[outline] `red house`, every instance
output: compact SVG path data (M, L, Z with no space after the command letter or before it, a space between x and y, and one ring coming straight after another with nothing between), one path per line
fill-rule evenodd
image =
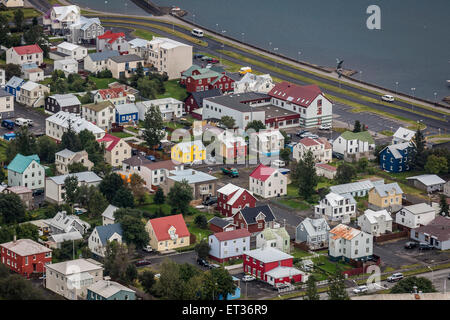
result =
M233 87L234 80L230 77L226 75L224 71L214 68L202 68L196 65L193 65L187 70L181 73L180 84L186 87L187 92L191 93L194 92L205 91L213 89L219 89L223 92L229 92L234 90Z
M267 247L244 252L243 257L243 262L244 272L252 275L259 279L275 286L278 283L288 283L305 281L304 273L293 267L293 256L285 253L275 248Z
M211 97L219 96L223 95L220 89L212 89L205 91L193 92L189 95L185 101L185 112L190 113L191 113L195 110L203 107L203 99Z
M223 187L217 190L218 203L217 208L224 216L231 217L237 212L246 207L254 208L256 204L256 198L247 190L229 183Z
M229 231L231 231L235 229L233 222L228 221L224 219L218 217L214 217L208 221L209 223L209 229L215 233Z
M19 239L6 243L0 244L1 262L13 271L29 278L32 273L44 273L44 266L52 261L52 250L30 239Z
M254 208L247 207L236 213L233 216L236 229L247 229L250 233L254 234L262 231L266 228L273 228L275 221L275 217L269 205L262 205L264 206L252 207Z

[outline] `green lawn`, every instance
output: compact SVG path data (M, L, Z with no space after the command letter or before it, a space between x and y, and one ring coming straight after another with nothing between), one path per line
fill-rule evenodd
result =
M185 221L187 226L190 233L195 234L197 242L200 242L202 238L206 238L207 239L209 235L211 235L213 232L207 228L208 229L203 229L198 227L194 222L195 216L197 216L197 214L193 214L195 215L185 216ZM207 220L210 220L215 215L206 213L200 213L206 216Z
M98 78L93 76L89 76L89 79L95 82L97 87L97 89L107 89L109 84L117 81L116 79L112 78Z
M46 63L48 65L52 65L54 64L54 60L53 60L49 58L45 58L43 59L44 63Z
M352 269L352 266L348 264L340 262L333 262L329 260L328 256L320 256L320 257L312 259L316 266L330 274L331 274L335 273L337 265L338 266L343 270L347 270Z
M111 135L121 138L133 137L131 136L134 136L130 134L125 132L112 132Z
M311 208L311 205L304 201L297 199L281 199L283 200L278 200L278 202L297 210L307 210Z
M384 131L380 131L380 134L387 136L393 136L394 133L392 131L388 130L382 130Z
M167 81L164 83L166 91L164 94L161 94L157 96L158 99L167 98L171 97L180 101L184 101L187 98L188 94L185 88L181 87L178 82L178 80L174 79L176 80L171 80Z
M147 40L152 40L154 36L155 37L159 37L160 35L156 33L141 29L135 29L132 34L137 37L140 38Z
M41 16L41 12L40 14L37 10L30 8L11 8L9 9L4 11L0 11L0 15L3 15L7 17L9 21L12 21L13 20L15 11L21 9L24 14L24 19L28 19Z
M312 254L306 251L300 250L302 249L296 248L294 246L294 250L289 253L295 258L301 258L309 256L313 255Z
M2 140L0 140L0 162L2 162L6 161L6 156L7 142L6 142Z

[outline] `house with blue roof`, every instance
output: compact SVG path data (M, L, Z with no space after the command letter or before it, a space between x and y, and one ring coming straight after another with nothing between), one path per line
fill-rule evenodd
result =
M25 80L15 76L13 76L6 84L4 89L9 93L15 97L16 99L19 97L21 88L24 83L26 82Z
M396 173L401 172L408 171L411 169L410 166L411 157L413 146L412 142L407 142L391 145L386 147L380 152L379 156L380 162L380 166L383 170Z
M84 69L90 72L95 73L107 69L107 60L112 57L115 57L120 55L119 51L111 50L107 50L105 51L88 54L88 56L84 58Z
M137 123L139 119L139 111L135 104L134 103L130 103L128 104L116 105L116 123L119 124L125 124L130 122L134 122Z
M136 300L135 291L116 282L109 280L101 280L96 282L87 288L87 300Z
M122 238L123 232L120 223L116 223L114 224L110 224L101 226L97 226L89 237L88 242L88 246L92 253L103 258L105 257L107 243L110 242L117 241L118 243L122 243Z
M17 154L7 167L8 175L8 186L23 186L33 190L39 189L43 189L45 184L45 168L40 164L40 160L39 156L35 154L29 156L25 156L21 154Z

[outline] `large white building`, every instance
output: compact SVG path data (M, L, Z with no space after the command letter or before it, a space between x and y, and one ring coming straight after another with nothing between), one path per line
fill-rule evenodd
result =
M277 169L260 164L249 176L249 191L256 195L260 196L264 198L269 198L286 195L287 193L287 179L286 175L284 175Z
M251 233L246 229L236 229L238 230L227 231L216 233L209 236L209 244L210 248L209 257L219 262L222 262L234 259L238 259L242 257L242 254L246 251L250 249L250 239Z
M40 164L40 160L38 155L23 156L22 154L17 154L14 158L9 164L7 168L8 174L8 186L23 186L28 188L32 190L44 188L45 172L44 167Z
M8 92L4 90L0 89L0 120L3 119L12 118L14 115L14 97Z
M70 26L75 23L79 21L80 17L80 8L75 5L69 5L67 6L53 6L51 10L44 15L43 19L43 23L44 27L50 30L54 34L65 35L70 33Z
M181 117L183 112L183 102L172 98L164 98L160 99L138 102L136 104L137 109L138 107L139 113L139 120L144 121L146 112L152 107L158 107L162 115L163 121L171 121Z
M68 76L69 74L78 73L78 63L75 59L69 58L69 59L54 60L54 70L59 70L64 72L65 76Z
M61 111L47 118L46 119L46 135L52 138L57 141L61 141L62 136L68 129L71 125L71 129L76 133L79 133L83 130L87 130L93 133L96 139L101 139L105 135L105 131L94 124L74 114L62 111Z
M331 145L326 138L321 138L313 139L308 137L300 140L293 148L293 152L292 154L294 159L298 161L301 159L303 159L308 152L311 151L315 162L326 163L331 162L332 158L332 149Z
M333 141L333 152L335 152L344 155L350 155L367 154L375 149L375 143L372 137L368 131L364 131L355 133L350 131L343 132L338 138Z
M364 212L364 214L358 217L358 225L361 229L363 231L373 235L374 236L379 236L388 232L392 232L392 224L393 220L389 213L385 209L378 211L374 211L369 209Z
M417 204L403 207L400 211L396 213L396 223L405 227L410 228L417 228L422 225L426 225L435 219L436 215L435 209L429 205L425 203L421 203Z
M87 48L68 42L63 42L58 45L57 46L57 52L59 52L67 55L71 58L78 61L82 60L88 55L88 51Z
M329 255L330 259L337 260L345 259L346 261L351 260L365 260L373 255L373 236L370 234L343 224L340 224L329 231Z
M334 221L341 221L346 223L350 222L350 218L356 216L356 201L350 193L338 194L330 192L315 206L315 213L318 215L326 216Z

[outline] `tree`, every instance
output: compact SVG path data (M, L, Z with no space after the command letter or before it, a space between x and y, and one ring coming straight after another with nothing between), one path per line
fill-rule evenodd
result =
M69 173L76 173L81 172L88 171L88 168L84 166L81 162L74 162L76 163L69 164L68 167Z
M376 162L380 163L380 152L385 149L388 145L389 144L383 144L381 145L377 145L375 146L374 155L376 158Z
M36 226L30 223L22 223L24 224L20 224L15 227L15 233L18 239L30 239L36 241L38 241L39 235L39 228Z
M155 194L153 201L156 204L160 205L165 203L165 196L162 188L160 187L158 187Z
M73 206L77 199L78 183L78 178L75 176L67 176L64 181L64 189L65 191L64 196L64 200L69 204Z
M107 208L108 204L108 202L104 195L98 190L98 188L91 186L90 189L90 194L87 207L88 207L89 216L91 217L98 216Z
M83 244L83 240L70 241L69 239L69 241L65 241L61 243L61 245L59 249L54 249L52 254L54 259L57 261L65 261L75 259L77 258L76 254L80 248L81 249L84 245Z
M283 136L284 138L284 142L285 144L289 144L291 142L291 138L290 135L287 134L284 130L280 130L280 132Z
M118 207L129 208L127 207L131 208L134 207L134 200L132 192L129 189L125 187L120 187L118 191L115 193L114 197L111 202L114 205Z
M22 31L23 27L24 18L24 14L22 10L20 9L19 9L14 12L14 22L18 31Z
M110 276L112 279L124 282L129 283L130 276L134 276L134 272L129 270L134 249L133 245L128 245L122 244L114 241L112 242L108 242L106 246L105 257L104 262L105 274Z
M8 80L12 78L13 76L20 77L21 75L21 69L19 65L13 64L9 63L11 64L6 64L5 69L5 74L6 80Z
M315 164L312 152L309 150L304 156L303 158L298 161L294 174L294 179L298 185L298 192L301 197L308 201L315 192L315 189L318 183L318 177L316 173Z
M38 25L38 21L37 17L33 17L32 22L32 26L34 26Z
M443 194L441 194L440 197L440 209L439 214L443 215L444 216L450 216L450 212L449 205L447 201L447 197Z
M138 248L142 248L146 246L150 241L148 232L145 229L145 225L141 219L131 216L127 215L122 217L119 221L121 225L123 232L123 238L126 243L130 244L130 243L134 244Z
M363 131L361 129L361 125L359 120L356 120L354 124L354 127L353 132L355 133Z
M415 287L417 287L417 292L421 291L424 293L437 292L430 280L426 278L422 277L411 276L401 280L391 289L390 293L414 293Z
M164 125L161 113L159 108L151 106L145 114L144 123L143 125L144 129L143 134L143 138L146 142L149 147L153 148L157 146L161 143L161 139L165 136Z
M37 144L38 154L41 161L47 163L54 163L55 159L55 155L57 147L56 143L50 137L46 136L41 137L37 139Z
M140 78L137 82L137 88L139 91L141 96L147 98L151 100L155 99L157 94L157 89L154 82L147 78Z
M232 277L226 269L222 268L215 268L205 273L210 273L213 281L207 281L205 282L207 286L213 286L214 297L220 296L225 297L229 294L233 294L236 287L232 278Z
M133 195L136 198L140 204L143 204L145 201L146 190L144 184L145 186L145 180L139 175L135 173L133 173L130 178L130 182L129 185Z
M432 174L447 173L448 169L448 165L447 160L445 157L441 157L434 155L433 155L428 156L428 157L424 168L427 172Z
M199 214L195 217L194 222L198 227L202 229L206 229L208 224L207 219L204 214Z
M69 126L67 131L63 133L62 137L61 138L60 148L61 150L65 149L69 149L70 151L77 152L83 150L83 146L79 137L75 132L72 127L71 122L69 122Z
M308 278L307 282L306 295L304 296L304 300L320 300L320 295L318 294L316 282L314 275L310 275Z
M152 289L156 281L155 280L155 274L151 271L150 271L147 270L140 274L138 278L145 292L149 294L152 292Z
M222 124L228 128L229 129L233 129L235 126L235 119L233 117L229 116L222 116L220 122Z
M202 259L206 259L208 256L211 248L206 240L202 239L200 242L195 245L194 249L197 254L198 257Z
M99 189L109 202L111 202L115 195L118 190L124 185L124 181L122 180L121 176L115 173L111 173L111 174L105 176L99 185Z
M413 145L411 158L411 162L414 168L418 170L420 170L424 169L426 161L425 146L425 140L423 134L420 129L421 128L418 128L415 135L413 139Z
M266 127L262 121L258 120L253 120L248 123L245 129L247 132L249 129L253 129L257 132L258 132L263 129L266 129Z
M329 300L349 300L349 298L348 294L346 290L345 281L345 279L340 268L336 266L336 270L329 280L329 284L328 295Z
M17 194L13 193L5 194L0 192L0 221L4 224L19 223L25 221L25 208L23 203L21 199Z
M138 277L138 272L136 266L132 263L129 263L125 272L125 278L128 284L129 283L133 283Z
M174 211L180 211L184 214L188 212L189 207L189 203L193 200L193 190L187 181L183 179L181 182L177 182L173 185L168 194L168 204L171 205Z
M160 277L158 281L155 285L155 290L163 299L172 300L182 300L184 296L184 291L185 285L184 281L180 278L179 265L172 261L167 259L162 262L161 268Z
M6 265L0 264L0 300L45 300L46 296L43 294L43 290L35 286L29 281L20 275L16 274L10 274Z
M280 152L280 156L281 160L286 161L284 162L289 163L290 159L291 150L288 148L282 148Z
M350 164L347 163L343 163L338 166L335 179L338 183L343 184L348 183L352 181L352 179L356 177L356 171L354 167Z
M6 181L7 175L5 174L5 170L3 170L3 168L0 168L0 185L5 179Z
M357 163L358 172L365 172L367 170L369 163L368 159L364 157L360 159L359 159Z

